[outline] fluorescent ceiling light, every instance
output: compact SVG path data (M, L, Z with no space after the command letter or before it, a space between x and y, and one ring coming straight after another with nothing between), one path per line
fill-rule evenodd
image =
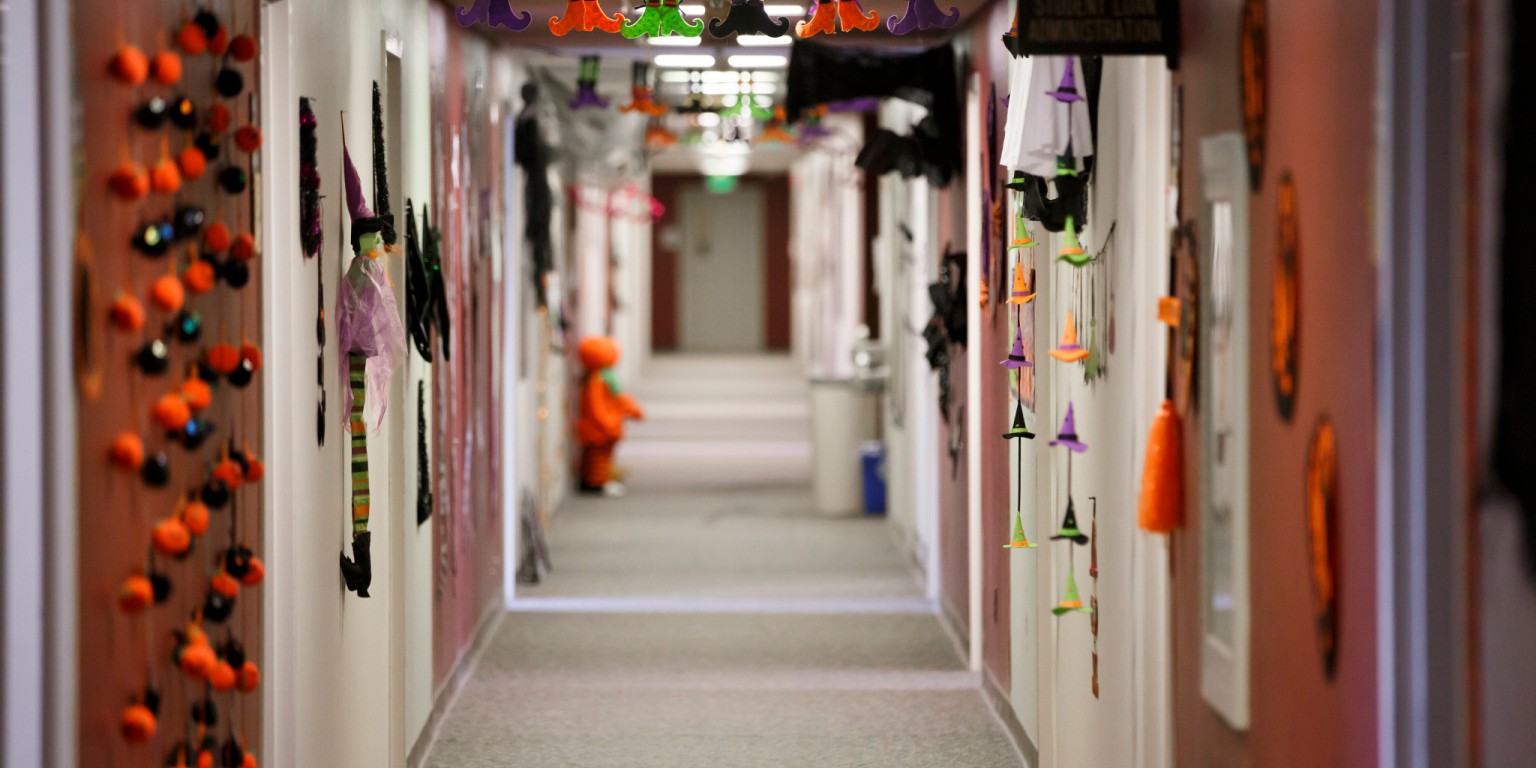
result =
M706 12L704 4L693 4L681 4L678 9L686 15L692 17L703 16Z
M707 95L735 95L742 92L741 84L732 83L705 83L700 88L701 92ZM756 94L773 95L778 91L776 85L771 83L752 83L752 92Z
M716 61L714 55L704 54L657 54L653 60L655 66L663 68L687 68L700 69L713 67Z
M670 35L666 36L648 36L647 41L648 45L655 46L686 47L697 46L701 44L701 39L698 37L686 37L678 35Z
M760 34L753 34L749 35L738 35L734 41L741 46L750 47L789 46L793 43L788 35L775 38ZM696 40L698 38L686 38Z
M696 119L699 125L703 127L714 127L719 125L720 121L720 117L718 113L712 112L702 112L696 115Z
M686 83L690 81L690 74L685 71L669 71L658 74L660 81L666 83Z
M788 4L765 4L764 11L771 17L797 17L802 16L806 13L806 9L803 5Z
M775 54L736 54L728 57L727 61L732 67L746 69L758 67L771 68L779 68L787 66L788 60L786 56Z

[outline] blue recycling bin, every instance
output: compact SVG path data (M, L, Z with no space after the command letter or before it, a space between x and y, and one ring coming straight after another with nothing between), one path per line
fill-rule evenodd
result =
M861 460L863 487L864 510L867 515L883 515L886 511L886 479L885 448L882 442L868 441L861 445Z

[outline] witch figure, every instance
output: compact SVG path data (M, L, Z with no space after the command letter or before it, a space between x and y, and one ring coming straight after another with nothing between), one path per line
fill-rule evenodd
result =
M405 353L405 333L394 296L379 258L385 253L385 232L393 232L393 222L370 211L344 137L343 148L345 195L351 223L351 243L355 254L340 284L335 305L338 352L344 378L350 385L344 392L344 409L351 436L351 486L353 557L340 556L341 571L347 588L366 598L371 580L371 535L368 529L370 508L366 405L369 400L376 402L372 424L376 428L383 418L391 374Z

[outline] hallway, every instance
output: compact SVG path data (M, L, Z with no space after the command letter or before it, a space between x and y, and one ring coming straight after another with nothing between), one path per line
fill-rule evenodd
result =
M636 423L619 459L630 470L629 495L622 499L575 497L557 513L549 538L553 570L539 586L521 585L513 614L504 617L442 724L426 764L446 768L507 765L507 755L518 755L517 766L688 768L692 766L1009 766L1020 762L919 586L915 574L897 553L882 517L825 518L810 511L804 382L787 358L658 358L652 361L634 394L648 407L648 421Z

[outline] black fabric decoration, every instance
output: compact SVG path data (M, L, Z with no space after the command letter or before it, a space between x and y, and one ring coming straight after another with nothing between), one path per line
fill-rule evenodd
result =
M300 160L301 245L305 257L312 257L319 253L323 244L323 232L320 188L321 182L317 156L318 148L318 121L307 97L301 97L299 102L300 128L299 132Z
M962 111L955 55L951 45L943 44L916 54L894 54L797 41L792 50L787 76L787 93L784 106L788 120L796 122L809 107L864 97L895 97L926 107L933 121L934 153L927 159L945 172L946 183L961 171L963 139L960 118Z
M441 259L441 230L430 226L426 210L423 209L423 229L425 233L425 263L428 282L430 286L430 300L436 325L436 330L440 337L439 348L445 360L451 360L451 324L446 296L445 277L443 273Z
M421 525L430 519L433 509L433 502L430 467L430 457L428 448L426 415L424 392L424 381L418 381L418 440L417 447L418 455L417 524Z
M733 0L725 18L712 19L709 23L710 34L716 38L724 38L733 34L744 35L759 34L775 38L783 36L788 30L790 25L788 19L781 17L775 22L765 11L763 0Z
M388 185L388 172L381 95L377 81L373 81L372 112L374 191L375 215L382 222L381 237L386 246L392 246L398 241L391 209Z
M1536 221L1529 214L1536 195L1528 181L1536 171L1536 149L1527 138L1536 127L1536 115L1525 109L1507 109L1504 136L1503 228L1499 264L1499 328L1498 351L1500 365L1493 451L1493 472L1517 500L1524 528L1528 567L1536 578L1536 474L1530 471L1531 457L1536 455L1536 337L1529 332L1536 324L1536 305L1529 300L1536 287L1536 261L1530 257L1531 244L1536 238ZM1536 6L1514 2L1509 13L1513 24L1509 49L1509 104L1520 104L1520 96L1536 86L1536 62L1523 53L1525 43L1536 43Z
M537 114L538 88L532 83L524 85L522 91L524 105L515 122L514 147L514 162L523 167L526 176L525 203L525 237L531 247L531 278L538 308L548 306L543 277L553 268L550 222L553 215L553 194L548 182L548 171L551 161L551 151L544 141Z
M431 292L414 216L412 201L406 201L405 265L406 269L406 324L417 352L427 362L433 362L431 343Z
M1071 215L1079 233L1087 224L1087 191L1088 183L1085 175L1069 176L1059 176L1055 178L1056 197L1050 197L1046 179L1017 171L1012 180L1007 184L1008 188L1023 192L1023 212L1026 218L1039 222L1050 232L1064 231L1066 216Z
M878 176L893 172L899 173L904 180L920 176L926 177L933 186L940 187L946 185L952 177L952 171L935 160L946 154L946 149L939 145L937 122L930 114L913 127L912 135L902 135L888 129L879 128L872 132L855 160L856 165Z
M946 250L938 281L929 285L929 296L934 306L934 311L923 331L923 336L928 345L926 357L931 369L939 373L939 404L941 416L946 424L951 424L951 409L952 391L949 372L951 346L965 346L968 327L964 297L966 253Z

